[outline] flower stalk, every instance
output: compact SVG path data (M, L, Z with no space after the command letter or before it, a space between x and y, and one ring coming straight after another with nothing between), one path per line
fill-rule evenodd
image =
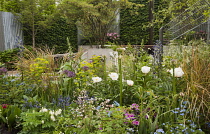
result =
M123 87L122 83L123 85L122 80L122 62L120 57L118 58L119 72L119 77L120 91L120 105L122 106L123 95L122 91Z
M176 83L175 72L175 68L173 64L173 84L172 82L173 90L173 94L176 94Z

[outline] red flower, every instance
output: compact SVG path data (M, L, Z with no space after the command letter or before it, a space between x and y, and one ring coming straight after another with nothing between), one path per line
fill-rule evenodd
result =
M8 106L8 104L3 104L1 105L3 109L7 108Z

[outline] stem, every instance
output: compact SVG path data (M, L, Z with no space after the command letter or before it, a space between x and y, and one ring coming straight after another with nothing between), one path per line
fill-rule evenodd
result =
M107 80L106 69L106 57L104 55L104 76L105 84Z
M134 60L133 62L133 77L135 82L137 78L136 71L136 65Z
M176 94L176 83L175 73L174 69L175 71L174 66L173 64L173 84L172 82L173 86L173 94Z
M122 107L122 100L123 96L122 89L123 89L122 82L122 71L121 58L118 59L119 69L119 77L120 91L120 104Z
M146 88L146 73L143 77L143 85L145 91Z

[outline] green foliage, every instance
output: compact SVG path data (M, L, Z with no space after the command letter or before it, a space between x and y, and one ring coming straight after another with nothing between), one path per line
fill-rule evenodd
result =
M24 112L21 113L21 117L22 123L21 122L22 127L23 127L21 132L19 133L22 134L35 134L44 133L48 133L54 130L56 126L57 125L55 121L50 118L55 118L53 113L53 115L52 115L47 109L44 111L34 111L36 110ZM54 117L51 117L52 116Z
M133 45L140 44L141 44L142 40L144 40L144 42L148 42L148 35L147 28L144 28L144 26L148 24L148 11L147 0L141 2L137 2L142 4L144 5L138 6L139 5L127 6L121 8L120 15L120 40L122 44L127 44L129 43Z
M10 49L8 50L7 50L0 52L0 63L4 63L4 66L8 69L14 69L14 63L16 63L18 59L18 55L19 49Z
M65 18L60 17L60 18L55 19L55 20L48 29L41 30L37 33L36 40L36 44L40 47L44 46L48 46L50 48L55 50L55 53L65 53L68 51L68 47L66 39L69 38L69 42L71 43L72 50L73 52L77 51L77 29L75 24L69 24L67 23ZM30 36L26 34L25 37L26 37L25 42L26 45L31 45L31 39L28 37Z
M27 29L28 34L30 34L32 39L32 46L35 47L35 38L37 34L37 32L41 29L47 28L50 24L50 21L52 17L52 15L55 11L56 6L55 5L55 1L53 0L44 1L34 0L29 0L31 1L25 0L21 0L23 1L20 1L21 6L21 10L15 15L19 16L18 19L22 22L23 26L23 28Z
M4 104L4 106L2 105L0 105L0 123L8 125L7 126L9 131L10 131L16 127L18 121L19 121L18 117L19 118L21 111L21 110L18 106L14 105L8 105Z
M110 104L109 100L104 100L100 98L92 99L88 99L88 98L87 94L82 94L86 92L84 91L83 90L78 98L78 102L80 102L73 105L73 104L66 110L66 114L64 116L59 118L59 121L56 130L65 133L73 134L74 132L79 133L95 133L93 134L102 133L125 133L126 131L125 127L128 125L124 123L126 121L123 114L124 114L125 107L119 107L113 106L113 108L109 108L111 107L107 104Z
M15 13L13 12L17 13L20 12L21 7L20 2L20 0L7 0L9 1L4 0L0 0L0 11L8 12L12 12Z
M59 8L61 9L63 15L64 14L67 18L67 19L71 21L73 17L74 18L75 18L77 22L76 21L77 26L82 32L82 36L86 38L88 41L90 45L104 45L107 39L106 35L113 30L115 30L113 26L116 22L115 21L117 13L118 15L120 3L119 1L103 0L99 1L93 0L86 1L80 0L66 0L64 1L63 1Z

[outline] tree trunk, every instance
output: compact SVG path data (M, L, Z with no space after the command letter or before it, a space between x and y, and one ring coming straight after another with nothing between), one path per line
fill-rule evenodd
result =
M150 0L149 5L149 20L151 22L149 23L153 23L153 17L154 5L154 0ZM149 45L153 45L154 31L154 29L153 24L152 25L151 27L150 25L149 32Z
M34 49L35 47L35 30L34 19L34 15L33 13L32 26L32 45Z

